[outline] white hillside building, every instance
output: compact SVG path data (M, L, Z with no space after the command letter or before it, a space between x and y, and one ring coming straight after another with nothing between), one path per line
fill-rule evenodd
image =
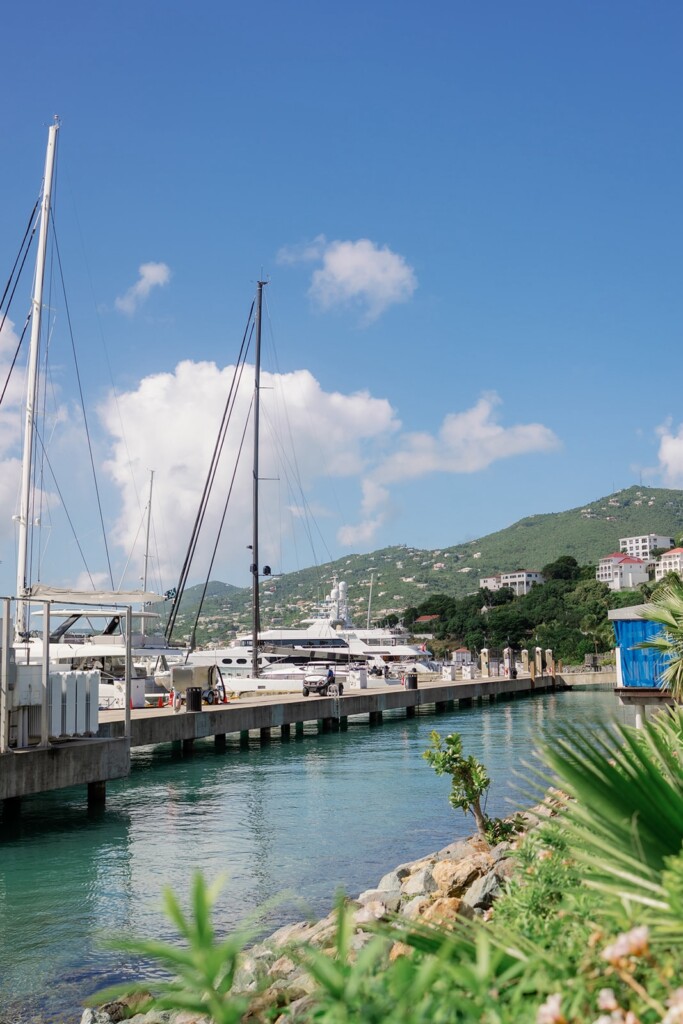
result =
M683 548L677 547L662 554L655 564L655 580L658 581L671 572L676 573L683 578Z
M496 591L505 588L511 588L517 596L528 593L533 586L544 582L544 576L538 571L518 570L514 572L504 573L480 579L479 583L481 589L487 588L491 591Z
M652 551L657 548L667 549L672 548L675 542L673 538L651 534L639 536L620 538L619 543L620 551L632 557L642 559L646 561L651 559Z
M607 584L611 590L618 590L631 589L649 581L648 564L645 560L618 552L615 552L600 559L596 571L596 579Z

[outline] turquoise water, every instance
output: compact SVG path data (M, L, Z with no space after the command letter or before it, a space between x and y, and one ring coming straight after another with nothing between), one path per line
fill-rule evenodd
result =
M160 907L162 886L170 883L184 900L193 870L199 868L210 878L226 876L216 921L224 932L268 899L286 894L266 918L267 932L284 922L328 913L337 889L353 894L374 886L384 873L400 863L428 853L472 832L472 821L448 806L449 779L437 777L422 758L431 730L462 733L466 750L485 761L493 780L488 799L487 813L503 816L525 801L519 791L536 737L563 722L586 728L610 719L628 720L610 690L591 690L530 697L436 715L422 712L414 719L386 716L382 726L370 728L365 719L350 720L348 731L318 735L313 726L304 736L241 749L237 739L219 754L208 741L185 759L165 746L136 751L131 777L108 785L106 810L88 814L82 788L25 801L20 823L0 828L0 1022L79 1021L82 999L121 978L150 976L149 965L132 963L101 945L108 936L124 933L172 938Z

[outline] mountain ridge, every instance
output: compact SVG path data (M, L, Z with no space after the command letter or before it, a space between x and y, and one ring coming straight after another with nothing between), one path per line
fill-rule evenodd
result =
M471 541L435 549L419 549L399 544L364 554L353 554L322 564L264 580L261 585L261 614L263 627L294 624L309 615L329 591L334 579L346 582L352 619L358 625L365 624L369 615L373 621L389 614L399 615L435 592L459 598L479 589L479 579L505 571L539 570L562 555L572 555L581 565L592 564L619 547L619 537L653 533L674 538L683 533L683 490L634 486L562 512L532 514L507 527ZM251 589L210 581L197 633L197 643L223 639L250 628ZM186 589L178 615L177 638L188 633L204 585Z

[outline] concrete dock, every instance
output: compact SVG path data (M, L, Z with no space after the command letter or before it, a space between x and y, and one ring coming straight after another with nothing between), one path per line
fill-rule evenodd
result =
M130 771L130 751L134 747L172 743L179 744L186 753L191 751L195 741L214 737L217 745L224 743L226 735L238 733L243 739L256 731L264 742L270 738L272 730L278 730L283 738L288 736L293 725L298 731L307 722L317 722L321 732L344 727L350 717L366 716L370 725L379 725L385 712L404 711L407 717L415 716L417 708L433 706L435 713L442 713L455 704L468 707L475 701L507 699L533 692L544 692L565 686L559 679L524 676L516 679L497 677L462 681L420 680L418 689L407 689L399 685L374 685L367 689L348 690L340 697L325 697L286 693L245 697L226 704L204 705L199 712L175 711L172 707L100 712L98 736L50 743L47 747L10 750L0 755L0 795L6 816L19 814L21 797L77 785L87 786L88 804L105 802L106 781L127 776Z

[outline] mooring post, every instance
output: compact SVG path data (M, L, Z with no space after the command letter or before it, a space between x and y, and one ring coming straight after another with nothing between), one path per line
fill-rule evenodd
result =
M240 747L248 747L249 743L250 735L249 730L241 730L240 733Z
M291 726L288 722L280 726L280 738L285 741L290 739L291 731Z
M299 721L295 723L295 733L296 737L303 737L304 733L304 721Z
M106 801L106 782L101 781L87 783L87 804L89 808L101 807L105 805Z
M332 728L332 724L333 720L328 717L323 717L319 722L319 730L323 733L329 733Z
M11 797L5 799L2 806L2 819L6 822L17 821L21 816L21 811L22 801L21 797Z

